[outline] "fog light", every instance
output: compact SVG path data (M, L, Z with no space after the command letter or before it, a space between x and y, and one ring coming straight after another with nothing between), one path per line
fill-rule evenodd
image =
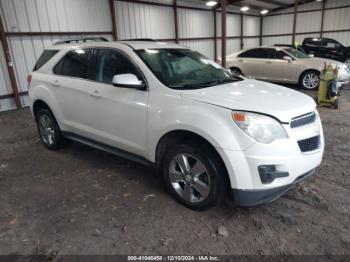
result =
M289 173L287 172L277 171L275 165L260 165L262 166L258 166L258 169L261 181L263 184L267 184L271 183L277 178L288 177L289 175Z

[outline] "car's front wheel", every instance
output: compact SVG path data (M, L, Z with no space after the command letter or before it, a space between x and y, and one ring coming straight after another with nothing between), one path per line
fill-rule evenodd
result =
M300 83L299 83L302 88L310 90L316 90L318 87L320 83L320 73L316 71L312 70L311 70L303 73L300 78Z
M243 74L242 73L240 69L235 67L231 67L233 68L230 68L231 74L235 76L239 76Z
M39 109L37 113L36 114L36 119L37 127L40 137L41 140L46 147L51 150L55 150L60 148L62 146L64 138L63 137L60 130L55 118L52 113L49 109L43 108L44 109Z
M164 179L167 187L176 200L190 208L198 210L210 208L222 200L225 192L225 173L216 154L211 149L199 144L189 143L190 144L178 145L170 149L166 155L163 170Z

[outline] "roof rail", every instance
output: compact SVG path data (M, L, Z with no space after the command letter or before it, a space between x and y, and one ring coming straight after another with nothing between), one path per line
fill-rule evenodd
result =
M110 41L106 38L104 37L83 37L85 38L80 38L72 39L62 40L55 43L53 44L56 45L63 44L67 44L75 42L76 43L81 42L94 41L98 42L99 41L106 42Z
M138 38L134 39L124 39L119 41L145 41L154 42L158 42L154 39L148 38Z

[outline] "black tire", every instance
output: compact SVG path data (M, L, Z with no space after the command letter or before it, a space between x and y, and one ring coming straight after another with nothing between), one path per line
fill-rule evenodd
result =
M339 108L339 104L338 99L336 99L333 105L334 108L337 109Z
M178 145L173 147L166 152L165 158L163 164L163 175L166 186L169 191L178 202L194 210L207 210L223 200L227 186L226 171L217 155L207 146L197 143L186 143L188 144ZM206 170L201 176L200 182L203 183L202 179L207 177L207 181L210 181L210 188L205 192L209 192L207 196L200 201L198 200L201 195L196 189L198 185L196 186L193 184L199 183L194 181L190 182L186 182L184 177L189 175L182 174L184 181L175 184L180 186L177 190L174 187L170 177L170 171L173 161L177 162L174 158L182 154L188 155L190 164L192 156L202 164ZM191 189L194 196L192 199L197 201L187 201L178 191L185 192L185 183L193 183ZM193 170L194 164L190 170ZM183 187L181 187L182 183Z
M236 67L232 67L231 69L230 67L231 74L237 76L235 75L239 76L242 75L242 71L238 68Z
M50 150L57 150L61 148L63 144L64 140L64 139L61 133L60 129L54 116L50 110L46 108L42 108L37 111L35 117L38 133L41 140L44 145ZM40 121L50 121L50 126L47 127L47 128L43 128L42 122ZM47 133L50 133L48 138ZM50 131L47 131L48 128Z
M314 70L310 70L303 72L301 76L300 75L299 84L300 88L302 88L308 90L317 90L319 86L320 82L320 74L318 71ZM317 85L311 83L314 81L310 79L317 79ZM309 79L311 80L309 82L308 79ZM306 83L310 83L309 85Z

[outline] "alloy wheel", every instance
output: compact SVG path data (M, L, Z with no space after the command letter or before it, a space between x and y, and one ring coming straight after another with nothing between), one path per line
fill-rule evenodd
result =
M208 197L211 190L211 181L210 176L206 168L202 162L197 158L190 154L177 154L171 161L169 167L169 179L172 186L176 193L182 198L187 201L191 203L196 203L203 202Z
M316 89L319 84L319 76L317 74L313 73L308 73L304 76L303 81L303 86L308 89Z
M40 135L44 143L49 146L53 144L55 141L55 134L54 125L51 119L48 115L44 114L42 114L41 116L40 114L38 121L39 125L39 129Z

